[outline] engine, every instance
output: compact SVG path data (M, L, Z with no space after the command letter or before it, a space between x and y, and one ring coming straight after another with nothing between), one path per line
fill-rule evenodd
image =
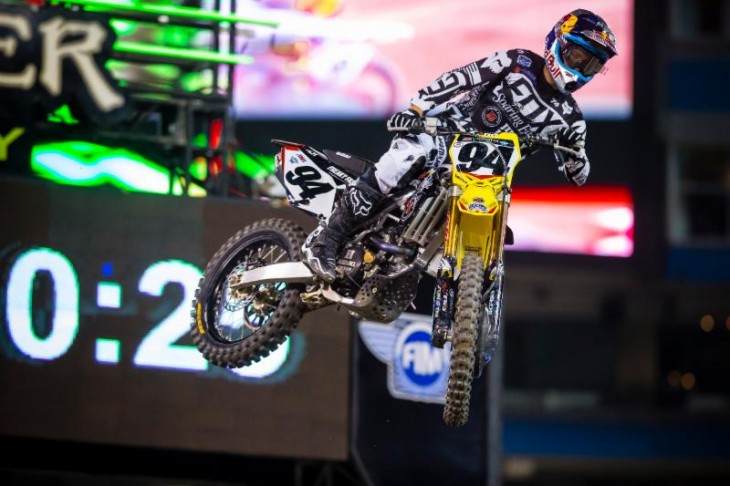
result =
M448 192L445 188L439 188L439 191L427 196L414 212L415 214L409 218L408 223L402 234L404 241L415 243L422 247L427 245L434 233L439 227L447 208Z
M439 244L434 237L441 230L448 199L448 191L428 180L420 180L420 185L409 189L394 197L389 207L383 209L368 229L353 235L338 255L337 271L345 277L337 281L336 290L340 295L353 299L355 303L348 308L362 318L383 322L388 322L405 310L415 297L423 265L419 260L425 248Z

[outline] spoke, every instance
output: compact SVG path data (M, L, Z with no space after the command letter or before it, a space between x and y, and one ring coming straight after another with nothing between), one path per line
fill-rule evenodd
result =
M259 331L270 322L286 287L285 282L279 282L232 291L227 284L238 275L246 271L266 265L288 260L288 253L278 245L264 242L255 247L250 247L239 254L226 278L216 291L217 300L216 311L216 327L221 338L233 342L245 339Z
M281 251L280 255L271 263L276 263L280 261L283 257L287 256L286 252L282 251Z
M260 249L259 252L260 258L265 261L268 256L271 255L276 248L277 247L270 246L272 247L269 247L267 252L262 256L260 254Z

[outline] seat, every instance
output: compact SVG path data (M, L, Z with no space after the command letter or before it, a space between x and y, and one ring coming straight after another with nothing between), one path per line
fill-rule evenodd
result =
M325 149L323 152L327 158L327 159L353 177L358 177L364 173L368 167L369 167L375 164L371 161L362 157L333 150Z

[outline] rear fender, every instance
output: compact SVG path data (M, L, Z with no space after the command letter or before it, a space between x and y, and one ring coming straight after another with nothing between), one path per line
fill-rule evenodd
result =
M324 156L313 148L301 144L287 143L281 143L282 147L276 158L277 176L285 189L291 205L317 217L326 218L331 214L337 195L345 188L345 183L342 179L332 175L327 169L331 165Z

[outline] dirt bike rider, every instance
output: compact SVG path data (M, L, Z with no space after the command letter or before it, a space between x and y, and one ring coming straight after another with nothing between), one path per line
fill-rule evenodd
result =
M585 184L591 168L585 150L586 125L579 107L571 94L591 80L617 52L613 33L601 17L585 9L577 9L564 16L546 36L544 57L528 50L516 49L497 52L483 59L445 73L413 96L410 109L394 114L387 122L389 131L406 131L421 121L423 116L437 117L442 125L457 130L475 130L488 133L515 132L522 139L531 135L550 135L562 146L572 148L580 156L565 156L563 152L554 151L562 171L569 181L577 185ZM425 133L404 133L395 136L388 151L352 185L348 187L324 228L320 227L310 235L303 248L307 263L316 274L329 283L336 279L336 255L349 233L360 221L370 216L387 194L395 188L404 187L427 167L435 167L445 161L451 136L435 136ZM522 154L526 157L537 149L533 149Z

